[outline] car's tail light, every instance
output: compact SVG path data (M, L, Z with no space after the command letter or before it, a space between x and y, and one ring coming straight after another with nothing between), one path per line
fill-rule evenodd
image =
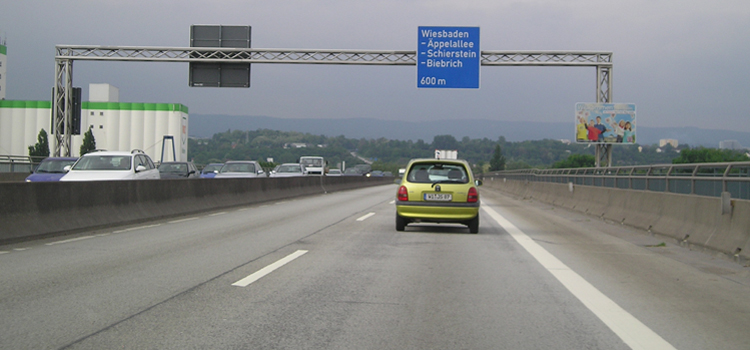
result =
M408 201L408 192L406 187L401 185L398 191L397 198L400 201Z
M467 202L472 203L476 203L478 200L479 196L477 191L475 187L471 187L468 192L467 201Z

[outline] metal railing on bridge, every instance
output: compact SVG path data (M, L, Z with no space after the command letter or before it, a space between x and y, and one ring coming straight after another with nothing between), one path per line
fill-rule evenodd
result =
M34 167L41 159L34 162L31 157L27 156L0 155L0 173L30 173Z
M722 192L727 192L735 199L750 200L750 162L732 162L728 163L659 164L649 165L589 168L543 169L529 169L495 172L486 175L513 180L536 182L571 183L578 185L661 192L718 197L722 197Z

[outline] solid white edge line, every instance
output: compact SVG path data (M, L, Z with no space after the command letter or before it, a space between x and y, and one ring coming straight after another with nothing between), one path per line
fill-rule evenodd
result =
M542 247L493 209L482 205L482 209L502 227L525 249L576 297L632 349L675 349L672 345L614 302L579 275Z
M290 262L303 255L309 251L305 250L297 250L297 251L254 273L232 284L234 286L245 287Z
M355 220L358 221L363 221L369 218L370 217L376 215L374 214L376 213L373 212L369 213Z
M83 240L93 238L96 236L83 236L81 237L71 239L58 241L47 243L44 245L50 246L54 245L68 243Z
M111 232L113 233L122 233L127 232L144 229L149 228L157 227L161 225L162 224L156 224L152 225L148 225L136 227L129 228L115 231Z
M195 220L200 218L198 217L193 217L189 218L182 219L170 221L167 223L171 224L180 223Z

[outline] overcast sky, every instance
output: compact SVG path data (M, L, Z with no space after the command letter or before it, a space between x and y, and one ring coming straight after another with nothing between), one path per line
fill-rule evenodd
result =
M191 24L251 25L253 48L361 49L368 50L416 50L418 26L478 26L481 31L481 50L576 50L613 52L614 67L612 73L613 102L636 103L638 125L652 127L685 126L750 132L750 0L532 0L516 1L492 0L431 1L423 0L296 0L292 1L188 0L0 0L0 36L7 41L7 100L49 100L54 82L54 45L97 45L189 47ZM573 130L575 102L596 102L596 68L554 67L480 67L480 89L416 89L416 66L364 66L272 64L253 64L251 88L189 88L187 63L74 62L74 85L84 87L84 100L88 100L88 83L108 83L120 88L120 102L184 103L192 114L256 115L283 118L368 118L433 122L448 119L477 119L570 122Z

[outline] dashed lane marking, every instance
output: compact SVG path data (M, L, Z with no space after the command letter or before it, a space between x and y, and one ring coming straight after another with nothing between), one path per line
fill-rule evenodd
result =
M245 287L263 277L269 274L279 268L294 260L308 252L307 250L297 250L297 251L254 273L232 284L232 286Z
M355 220L360 222L365 220L369 218L370 217L374 216L376 214L373 212L371 212Z

